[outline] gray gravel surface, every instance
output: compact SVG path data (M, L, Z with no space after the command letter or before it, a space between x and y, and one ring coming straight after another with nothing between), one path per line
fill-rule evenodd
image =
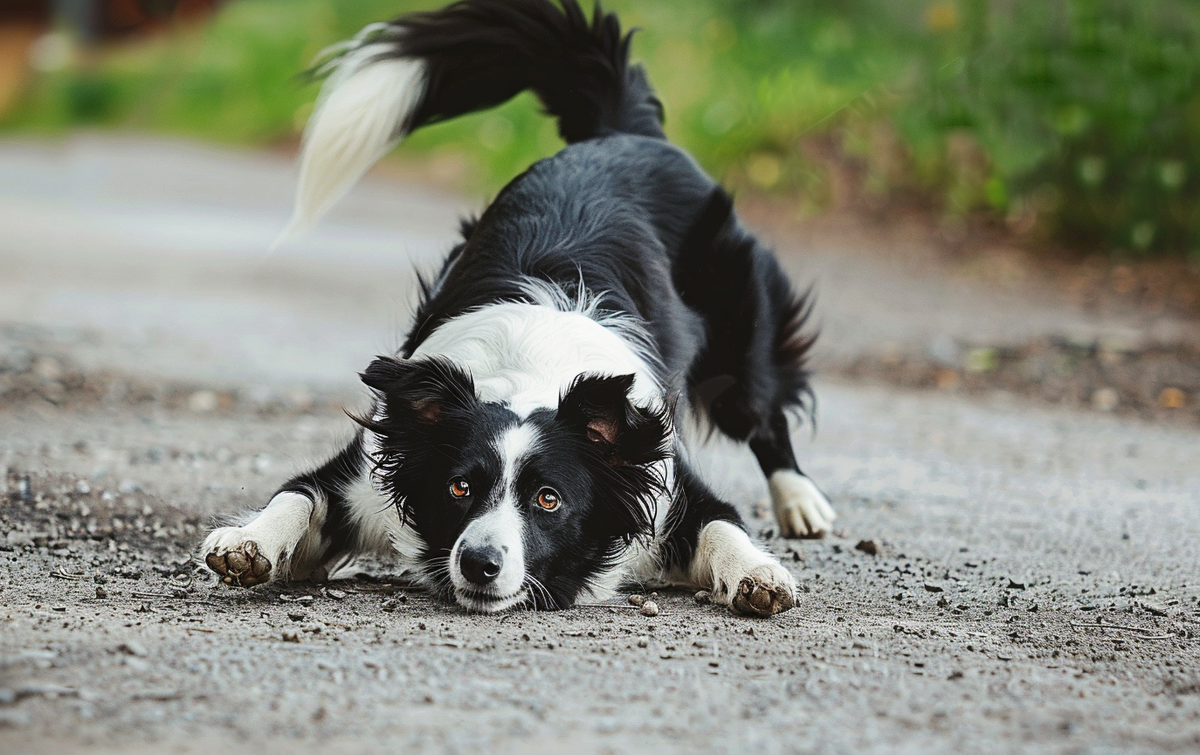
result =
M0 752L205 752L233 746L267 752L1095 752L1196 752L1200 743L1200 430L1048 407L1002 394L969 397L820 378L820 433L798 435L805 467L828 491L841 513L834 536L816 542L773 538L763 486L745 449L716 444L701 454L711 480L741 506L753 530L792 568L805 589L797 609L766 621L737 618L684 592L663 591L650 618L623 601L560 612L475 616L431 601L383 564L365 564L362 578L326 585L294 584L243 591L216 586L189 559L210 517L260 503L282 479L334 448L350 427L336 406L361 400L352 372L403 328L413 281L400 260L350 252L403 231L405 213L451 219L458 206L380 182L304 252L263 259L255 246L285 214L290 168L280 159L89 137L64 145L0 144L0 178L25 170L47 184L24 197L0 180L0 217L26 222L24 235L0 236L0 353L64 387L65 394L30 392L0 408ZM914 305L883 323L865 281L897 285L865 255L848 258L863 274L839 289L836 257L812 240L786 259L794 269L834 270L824 288L827 319L848 333L855 302L862 303L862 329L915 349L972 317ZM175 225L138 248L137 221L168 205L202 226L228 217L232 203L254 230L189 246ZM117 241L89 255L67 232L95 239L101 218ZM71 203L62 199L62 186L91 186L103 177L105 189ZM911 299L954 284L912 277ZM236 170L241 188L224 199L221 176ZM32 223L36 204L65 240ZM1103 327L1153 328L1135 318L1117 318ZM979 312L1005 309L980 291ZM424 262L446 238L430 231ZM1030 312L1053 312L1060 305L1034 300ZM999 318L985 327L1017 334Z

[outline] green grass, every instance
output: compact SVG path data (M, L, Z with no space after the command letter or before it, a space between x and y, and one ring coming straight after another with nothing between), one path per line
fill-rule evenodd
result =
M668 135L694 153L704 166L732 186L797 197L799 207L819 207L831 197L830 156L854 167L855 190L881 197L914 190L934 198L948 215L987 212L1021 230L1032 229L1097 251L1200 255L1200 7L1189 0L699 0L614 0L605 6L620 13L626 26L641 27L633 47L666 105ZM0 126L9 130L55 130L96 123L238 143L262 144L294 139L317 92L294 77L323 46L351 35L366 23L441 4L424 0L242 0L231 3L206 27L104 52L93 63L42 76ZM553 126L528 95L500 108L422 130L401 149L420 156L452 155L467 167L466 188L492 192L531 162L561 147Z

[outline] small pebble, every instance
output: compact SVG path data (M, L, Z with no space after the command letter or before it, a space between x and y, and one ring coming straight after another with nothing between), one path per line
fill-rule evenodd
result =
M145 657L148 653L146 648L135 640L130 640L119 645L117 649L124 654L137 657Z
M1106 412L1112 412L1117 408L1120 402L1120 395L1115 389L1108 387L1098 389L1092 394L1091 401L1093 408L1099 411Z
M291 630L286 630L281 633L282 640L285 642L294 643L300 643L300 637L298 632Z
M635 594L628 597L628 601L631 605L636 606L642 606L647 598L643 595Z
M97 585L95 588L95 597L98 599L104 599L108 597L107 591L101 586Z
M707 590L699 590L694 595L695 602L702 604L710 602L711 598L711 593Z
M1160 407L1170 409L1179 409L1187 406L1187 395L1183 390L1173 387L1163 388L1159 396L1158 402Z
M392 599L388 599L383 602L382 606L382 610L386 612L394 612L397 608L399 604L399 601Z
M874 540L861 540L855 546L856 550L873 556L879 554L879 546Z
M649 636L640 636L637 641L637 646L640 648L644 648L648 647L649 643Z
M219 398L218 394L210 390L201 390L190 395L188 399L188 408L192 411L198 413L207 413L215 411L219 405Z
M652 617L659 615L659 609L656 602L647 599L641 606L640 611L643 615Z

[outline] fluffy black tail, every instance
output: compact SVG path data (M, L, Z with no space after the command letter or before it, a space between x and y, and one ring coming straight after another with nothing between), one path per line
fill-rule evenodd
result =
M407 134L422 126L498 105L527 89L534 91L550 114L558 119L560 135L569 143L620 132L662 138L662 108L640 67L628 65L629 35L623 35L616 15L603 13L598 2L590 22L575 0L561 0L561 8L549 0L463 0L441 10L404 16L392 22L370 25L354 39L328 49L318 60L311 74L327 78L318 105L306 129L295 215L286 235L307 229L352 187L364 172Z

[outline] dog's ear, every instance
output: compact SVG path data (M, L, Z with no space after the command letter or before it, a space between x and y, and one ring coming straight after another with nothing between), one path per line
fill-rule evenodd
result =
M459 414L478 402L471 377L454 363L444 359L402 360L380 356L361 375L362 381L377 392L388 420L392 423L427 425L435 425L451 414Z
M629 399L629 392L634 382L634 375L606 376L584 374L578 377L560 400L557 416L559 421L583 434L590 443L614 465L640 465L663 459L668 425L666 410L656 410L635 406Z

